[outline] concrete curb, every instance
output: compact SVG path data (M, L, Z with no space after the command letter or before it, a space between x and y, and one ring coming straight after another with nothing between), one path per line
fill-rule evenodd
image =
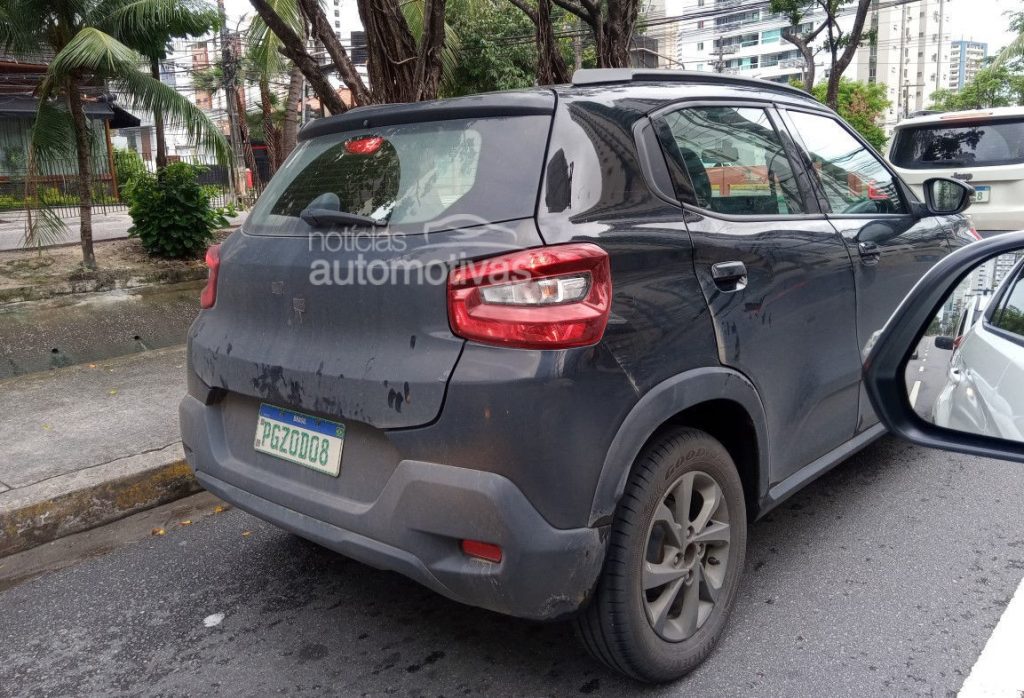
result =
M23 551L68 535L106 524L129 515L196 493L200 488L184 458L180 441L163 448L105 463L13 490L0 493L0 557Z
M164 270L141 275L134 275L128 270L101 270L84 273L81 278L74 278L49 284L33 286L23 286L0 289L0 305L47 300L80 294L85 294L116 290L129 290L163 286L167 285L206 279L208 272L204 266L191 269Z

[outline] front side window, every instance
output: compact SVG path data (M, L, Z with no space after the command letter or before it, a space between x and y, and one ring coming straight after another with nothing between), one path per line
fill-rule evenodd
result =
M805 147L824 193L834 214L897 214L906 212L906 205L895 178L885 167L876 154L864 146L836 121L829 117L794 111L789 113L798 138Z
M660 139L674 173L685 172L686 180L676 174L678 196L714 212L738 215L781 215L805 212L793 170L780 138L763 108L713 106L681 109L660 118L657 125Z
M991 319L991 325L1024 338L1024 278L1019 273L1017 278L1013 280L1013 284L1000 305L994 312Z

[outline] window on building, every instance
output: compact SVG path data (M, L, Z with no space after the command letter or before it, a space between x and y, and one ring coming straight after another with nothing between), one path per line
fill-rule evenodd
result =
M704 43L702 42L698 42L697 45L697 50L699 51L703 51L704 49Z

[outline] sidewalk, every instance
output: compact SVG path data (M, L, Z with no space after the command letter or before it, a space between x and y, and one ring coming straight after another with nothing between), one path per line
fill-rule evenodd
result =
M95 241L124 238L128 237L128 229L134 224L126 210L108 213L93 212L93 237ZM22 249L26 216L24 211L0 211L0 251ZM58 244L71 244L78 243L80 239L80 219L76 212L62 216L67 228L62 239ZM245 219L248 211L240 211L238 215L229 219L231 226L238 227Z
M191 493L199 489L183 459L178 428L177 406L185 390L185 348L180 346L89 364L84 364L0 381L0 397L5 407L2 423L4 446L0 461L0 557L108 522Z

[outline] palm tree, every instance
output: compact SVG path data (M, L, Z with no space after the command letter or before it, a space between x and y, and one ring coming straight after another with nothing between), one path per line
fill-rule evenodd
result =
M276 34L271 31L261 16L257 13L251 21L248 32L249 46L247 60L254 73L260 90L263 133L269 156L271 175L295 146L297 131L299 102L301 98L302 72L282 54L283 44ZM298 36L307 36L306 23L296 0L270 0L269 5L276 15ZM284 123L278 128L274 119L275 96L270 89L270 82L286 72L289 77L289 86L284 105Z
M151 77L160 81L160 61L167 59L168 46L172 39L203 35L217 28L219 24L219 13L214 7L190 0L183 0L178 4L177 11L166 16L161 23L148 27L149 31L132 42L132 47L138 50L148 59ZM166 143L162 113L158 111L153 114L156 143L156 167L161 168L167 165Z
M221 161L227 161L228 143L212 121L200 109L175 90L140 70L147 60L134 47L141 47L196 8L176 0L0 0L0 47L17 54L53 53L44 77L34 89L39 104L29 143L27 189L32 186L33 175L41 162L73 153L77 157L81 245L85 267L96 268L92 236L92 210L91 169L93 138L86 118L84 93L87 87L113 91L131 108L162 114L167 125L183 127L196 144L213 151ZM64 223L44 207L34 217L30 214L25 244L43 244L64 230Z

